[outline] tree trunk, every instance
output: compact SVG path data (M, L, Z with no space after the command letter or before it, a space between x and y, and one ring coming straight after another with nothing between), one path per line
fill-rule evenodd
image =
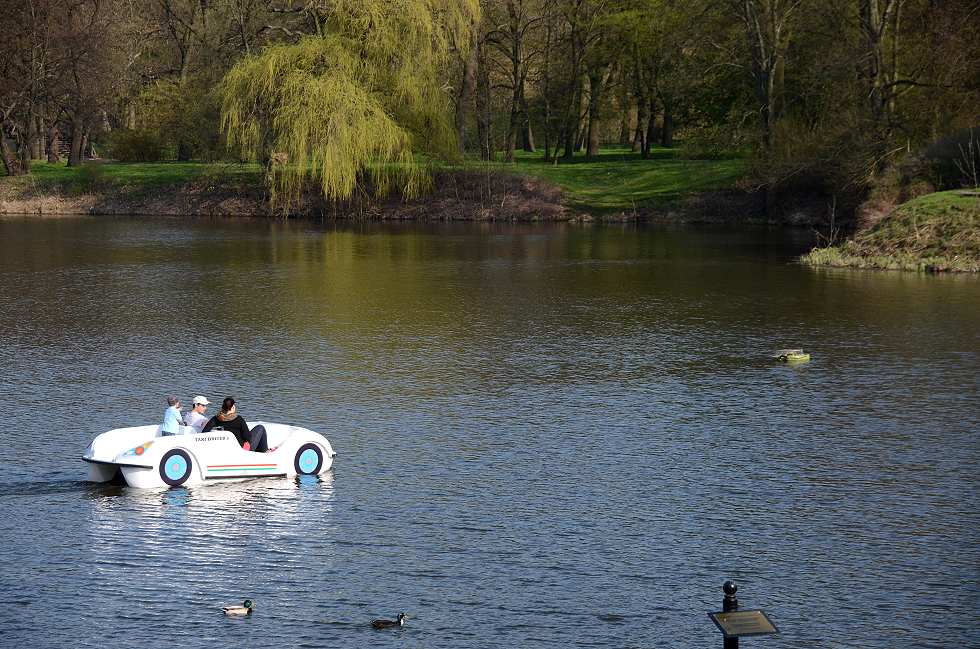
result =
M177 44L180 57L179 70L179 80L181 85L186 85L189 78L192 44L190 35L186 35L179 39Z
M25 142L21 142L20 151L20 166L24 174L29 174L31 170L31 159L30 148Z
M17 157L8 145L7 133L0 131L0 155L7 175L11 176L24 175L26 172L21 167Z
M589 114L589 121L587 143L587 155L599 155L601 108L603 104L608 86L608 81L612 74L613 67L610 63L598 68L590 79Z
M898 35L897 26L902 0L882 0L865 0L861 0L861 26L862 36L867 50L866 54L865 79L871 119L875 137L874 149L876 170L882 169L891 157L893 134L892 117L894 102L894 86L891 81L897 74L897 70L888 71L885 52L885 41L890 32L894 40L893 51L897 48ZM894 15L894 30L888 30Z
M620 129L619 145L622 147L626 147L630 142L630 138L632 118L632 109L622 111Z
M28 148L31 159L41 159L44 146L44 135L43 120L40 114L34 114L29 117L29 123Z
M509 125L507 140L507 149L504 162L513 162L515 158L518 132L521 126L522 102L524 91L524 74L522 69L524 65L522 48L523 44L522 32L523 12L512 0L507 3L508 19L508 25L505 31L508 35L505 41L508 45L505 52L510 63L510 82L511 88Z
M644 147L642 153L642 159L649 159L651 155L652 142L657 139L656 127L655 110L653 103L651 102L650 111L650 116L647 122L647 130L644 139Z
M673 132L672 111L670 105L666 104L665 103L663 117L663 124L661 132L661 147L664 149L669 149L673 148Z
M49 146L50 136L50 130L46 121L43 116L39 116L38 126L40 133L38 154L36 159L44 159L47 161L49 158L50 144Z
M588 129L587 146L586 154L591 156L595 156L599 155L599 148L600 140L598 111L591 112Z
M648 110L648 104L642 96L637 99L637 121L633 140L632 153L641 153L641 157L649 157L644 155L645 147L645 135L647 131L650 118Z
M600 136L599 129L600 111L602 90L603 84L599 76L589 79L589 90L588 123L586 128L585 143L586 155L595 156L599 154L599 142Z
M591 78L587 75L583 74L579 96L578 109L574 116L573 127L575 134L575 143L574 150L581 153L585 151L586 140L588 127L587 121L591 104Z
M37 144L38 134L36 116L29 110L26 116L24 125L27 129L23 129L18 132L18 137L20 164L25 173L30 173L32 158Z
M504 162L511 163L515 160L517 136L520 125L520 115L519 90L515 88L511 100L511 105L508 134L507 139L507 150Z
M552 161L553 157L551 148L552 138L552 134L550 128L551 120L550 109L550 105L546 95L545 104L545 144L544 161L547 162ZM554 157L557 157L557 149L554 154Z
M480 142L480 155L483 160L492 160L494 152L492 143L491 126L492 117L490 113L491 104L490 99L491 87L489 75L489 68L485 48L481 42L478 53L478 74L476 98L478 129L478 135Z
M476 85L476 79L478 63L478 41L475 29L469 54L463 65L463 76L457 108L457 129L459 144L459 152L462 156L466 151L467 108L472 100Z
M735 15L744 23L752 61L752 72L762 134L762 142L767 153L776 149L776 125L782 115L783 75L785 55L789 47L791 29L795 11L801 4L801 0L727 0ZM877 0L861 0L874 2Z
M656 138L656 104L654 99L650 99L648 104L645 108L646 118L644 121L645 129L643 136L643 144L641 154L641 159L650 159L652 143Z
M589 100L582 113L585 117L586 122L582 129L580 151L585 151L585 155L599 155L599 81L596 77L586 76L582 96Z
M523 150L526 152L536 152L536 149L530 120L527 120L522 130Z
M575 146L575 131L571 128L567 128L565 132L565 143L562 157L568 159L572 159Z
M47 160L48 164L60 164L60 158L58 153L59 137L59 131L57 122L57 118L47 121Z
M73 120L71 138L71 145L69 157L67 165L70 167L79 167L83 165L83 149L85 137L83 125L78 121Z

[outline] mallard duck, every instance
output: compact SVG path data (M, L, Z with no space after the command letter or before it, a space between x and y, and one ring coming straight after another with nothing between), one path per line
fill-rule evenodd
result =
M222 607L223 613L227 615L247 615L252 614L254 606L251 600L245 600L242 606L230 606Z
M403 613L399 613L395 621L389 620L376 620L371 622L372 627L376 629L381 629L395 627L400 627L404 625L404 619L409 617Z

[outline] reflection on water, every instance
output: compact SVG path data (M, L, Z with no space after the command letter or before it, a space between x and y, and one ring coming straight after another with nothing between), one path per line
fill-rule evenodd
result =
M88 521L93 539L104 541L122 534L138 539L141 543L167 545L174 534L185 533L190 537L191 547L199 549L203 555L215 553L222 554L229 546L246 546L257 534L265 538L302 533L297 528L326 525L332 510L332 474L328 472L322 476L224 481L214 484L164 489L103 488L101 495L104 501L96 506L93 517ZM117 497L124 497L126 516L121 516ZM104 545L96 542L92 550L97 554Z
M790 261L813 244L809 233L498 224L348 224L180 219L0 218L0 387L11 436L0 481L5 551L0 554L0 600L7 604L4 646L123 646L362 647L384 642L431 649L585 646L711 647L722 640L704 613L719 609L724 579L737 579L742 606L767 609L783 634L751 641L773 647L891 647L897 637L910 646L961 647L975 644L978 549L977 497L980 281L975 277L803 269ZM252 479L154 491L85 483L80 454L96 432L158 420L168 393L217 399L233 393L248 418L302 424L327 435L341 456L321 478ZM803 346L813 359L800 366L771 363L769 351ZM373 632L368 620L409 613L408 626L392 634ZM259 606L254 616L230 620L219 609L248 598Z

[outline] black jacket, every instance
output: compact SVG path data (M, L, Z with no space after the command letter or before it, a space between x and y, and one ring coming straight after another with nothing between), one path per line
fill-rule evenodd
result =
M238 414L234 419L228 420L222 420L216 415L207 421L203 427L201 432L208 432L216 428L231 432L235 435L240 445L247 441L251 442L251 433L244 418Z

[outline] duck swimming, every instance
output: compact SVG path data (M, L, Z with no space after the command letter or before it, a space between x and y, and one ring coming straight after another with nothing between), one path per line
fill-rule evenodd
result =
M372 627L376 629L381 629L395 627L400 627L404 625L404 619L409 617L403 613L399 613L395 621L389 620L376 620L371 622Z
M222 607L222 611L227 615L250 615L253 611L254 606L251 600L245 600L242 606L230 606Z

